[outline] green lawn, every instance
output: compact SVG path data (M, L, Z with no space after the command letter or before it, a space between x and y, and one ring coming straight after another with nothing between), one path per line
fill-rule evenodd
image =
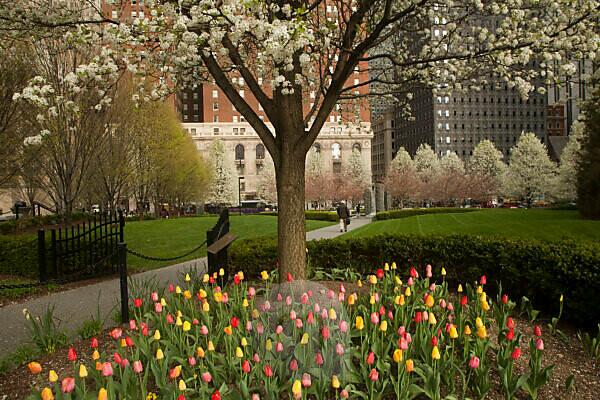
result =
M199 217L195 218L164 219L160 220L128 222L125 227L125 238L128 248L149 256L165 258L181 255L194 248L206 239L206 231L214 226L218 219L217 217ZM277 218L273 216L230 216L230 231L241 239L263 236L275 236L277 231ZM128 266L135 270L156 268L200 257L206 255L206 246L189 256L176 261L169 262L149 261L128 254ZM325 227L335 222L309 220L306 224L307 231Z
M440 214L424 215L392 220L377 221L344 235L344 238L398 233L409 234L448 234L452 233L486 235L531 238L546 240L556 240L566 238L589 241L600 241L600 221L581 220L577 211L568 211L533 209L490 209L460 214Z

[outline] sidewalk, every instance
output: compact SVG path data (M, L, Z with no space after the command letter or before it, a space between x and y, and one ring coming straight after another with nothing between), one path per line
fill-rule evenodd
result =
M0 308L0 324L2 328L0 336L0 354L10 354L19 346L29 340L28 332L25 325L25 319L22 311L25 307L34 315L42 315L46 310L48 305L55 304L55 317L61 321L60 327L74 337L77 330L85 320L91 319L97 309L97 299L99 302L101 315L105 320L107 326L114 325L113 317L115 309L120 305L120 294L119 279L115 278L91 285L81 287L66 291L54 293L19 304L15 304ZM206 268L206 257L134 275L135 279L148 279L154 277L159 281L165 283L175 281L179 272L195 266L201 271ZM318 230L311 231L306 234L307 240L330 239L341 235L338 223ZM352 219L347 231L354 230L371 222L371 218L365 217Z

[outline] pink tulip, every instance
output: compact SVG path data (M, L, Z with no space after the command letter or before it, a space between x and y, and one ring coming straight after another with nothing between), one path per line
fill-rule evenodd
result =
M296 359L292 359L290 362L290 363L289 367L291 371L297 371L298 369L298 363Z
M313 297L313 291L309 289L307 292L307 293L309 297Z
M336 353L338 356L342 356L344 353L344 348L342 344L341 343L337 343L336 346Z
M321 309L320 308L319 304L317 303L315 303L314 306L314 311L315 313L319 313Z
M228 297L228 293L226 292L224 292L222 298L222 302L223 304L227 304L229 299Z
M307 293L303 293L301 297L301 304L305 305L308 304L309 300L308 294Z
M120 354L116 352L115 352L113 356L115 363L120 364L121 364L122 360L122 358Z
M372 313L371 314L371 322L375 325L379 324L379 317L378 313L374 312Z
M295 320L297 317L296 312L293 310L291 310L289 315L290 319L291 320Z
M469 361L469 367L473 369L477 369L478 368L480 363L480 359L476 356L472 356Z
M345 287L343 283L341 283L340 286L339 292L341 293L345 293L346 291Z
M195 357L192 356L188 358L188 362L190 366L195 366L197 362Z
M429 287L429 290L432 292L434 292L436 288L436 284L435 283L431 283Z
M404 327L403 325L398 328L398 334L399 336L403 336L406 330L405 325Z
M409 286L413 286L414 282L412 277L410 277L407 282L408 287Z
M487 283L487 279L485 275L483 275L482 277L481 275L480 281L480 285L485 285Z
M281 342L277 342L276 347L276 352L280 353L281 352L282 352L284 348L282 343Z
M322 354L320 352L316 354L315 359L315 363L320 366L323 365L324 361Z
M258 322L256 328L258 334L261 335L264 333L264 327L262 323L260 322Z
M390 309L387 314L387 316L389 320L393 320L394 318L393 312Z
M338 301L340 302L344 302L345 298L345 294L341 292L339 293L338 294Z
M128 359L125 358L124 360L123 358L120 364L121 369L122 368L126 368L129 364L129 363Z
M199 325L199 320L196 318L195 317L192 321L192 324L195 326Z
M279 335L280 334L283 332L283 327L280 325L279 324L276 328L275 332Z
M257 393L253 394L251 400L260 400L260 398L259 394L255 394Z
M322 338L323 337L326 341L330 336L330 332L328 327L326 326L324 326L321 331Z
M250 298L251 300L256 294L256 289L254 287L250 287L249 289L248 287L248 295Z
M327 298L332 300L333 299L335 298L335 293L332 289L328 290L327 294Z
M537 338L535 343L536 349L541 351L544 350L544 343L542 339L541 338Z
M307 315L307 323L310 325L314 324L314 316L312 312L310 310Z
M407 350L408 348L408 343L406 339L402 337L399 341L400 343L400 349L403 350Z
M259 363L260 361L260 355L259 357L258 353L255 353L253 357L253 361L256 363Z
M440 303L440 307L443 309L445 309L447 306L447 304L445 300L443 299L441 299L439 305Z
M291 296L287 295L289 296L286 296L286 298L285 302L287 306L290 306L292 304L292 300Z
M344 399L350 398L349 397L349 392L345 389L343 389L340 393L340 397Z
M139 373L143 372L143 365L140 360L137 360L133 362L133 370L135 373Z
M326 320L327 320L329 315L327 309L323 308L321 311L321 319Z
M102 366L102 374L103 376L108 377L113 375L113 371L112 364L109 362L104 362Z
M370 380L374 382L378 381L379 375L377 370L373 368L369 374L369 376Z
M206 325L202 325L200 328L200 333L205 336L208 335L209 331Z
M111 330L110 335L114 340L118 340L122 335L122 329L120 328L115 328Z
M449 302L447 306L448 311L453 311L454 309L452 302Z
M169 293L173 293L175 290L175 288L173 284L172 283L168 285L168 289Z
M156 302L155 304L154 302L154 309L156 313L161 313L163 309L162 304L160 302Z
M211 372L205 372L201 374L201 376L202 380L206 383L210 383L212 381L212 377L210 373Z
M301 329L303 327L303 323L301 319L299 318L297 319L296 319L295 323L296 329Z
M375 356L374 352L370 351L366 359L366 362L368 366L372 365L375 361Z
M342 333L347 333L349 326L347 322L343 320L342 319L339 323L339 328Z
M132 330L136 330L137 328L136 321L134 320L130 320L129 323L129 329Z
M281 293L277 293L277 294L276 298L277 302L281 302L283 301L283 297L282 297Z
M265 301L265 302L262 307L265 312L270 310L271 308L270 302L269 301Z
M252 323L251 321L247 321L246 324L246 330L247 332L251 332L253 330Z
M74 378L71 377L67 377L62 380L61 387L61 389L63 393L70 393L74 390L75 386L75 382Z
M427 278L431 278L432 276L432 268L430 264L427 264L426 267L426 276Z
M169 313L170 314L167 314L166 320L168 324L173 324L174 322L173 316Z
M304 373L302 376L301 382L303 387L307 388L311 386L312 382L311 381L311 375L307 373Z

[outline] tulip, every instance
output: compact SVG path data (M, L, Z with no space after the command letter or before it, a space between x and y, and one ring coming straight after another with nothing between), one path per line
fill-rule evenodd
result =
M393 358L394 362L399 363L402 361L403 357L403 353L401 349L396 349L393 354Z
M211 399L212 400L221 400L221 396L219 390L217 390L212 394Z
M356 301L354 294L353 294L348 297L348 305L354 305L355 303L355 299Z
M341 320L339 324L339 326L340 332L345 333L348 331L348 323L346 321L342 320Z
M544 343L542 339L541 338L537 338L535 342L535 346L537 350L541 351L544 350Z
M471 333L471 327L470 329L469 325L466 325L464 329L464 334L467 336L471 335L472 331Z
M469 361L469 367L473 369L477 369L478 368L480 363L480 359L476 356L472 356Z
M159 348L158 350L157 348L156 355L156 359L158 360L162 360L164 358L164 354L162 350Z
M323 339L327 340L330 336L330 332L328 327L324 325L321 331L321 332Z
M92 354L92 359L94 360L98 360L100 357L100 355L98 351L97 350L93 350L95 351Z
M312 381L310 375L310 374L305 373L303 374L302 375L302 386L306 387L310 387L311 383L312 385Z
M328 319L328 310L324 308L321 311L321 319L326 320Z
M108 394L106 389L105 388L101 388L98 393L98 400L108 400Z
M340 386L340 382L337 376L338 375L333 375L332 378L331 384L334 389L338 389Z
M539 325L536 325L534 328L533 332L535 336L540 337L541 337L542 334L541 329Z
M137 360L133 362L133 370L135 373L139 373L143 372L143 366L140 360Z
M342 356L344 353L344 348L342 344L341 343L337 343L336 346L336 353L338 356Z
M296 359L292 359L290 362L290 363L289 367L291 371L297 371L298 369L298 363Z
M502 294L501 301L505 306L508 302L508 297L505 293L503 296Z
M30 362L27 366L30 372L35 375L41 373L42 369L41 365L37 362Z
M254 353L253 360L257 363L261 362L260 361L260 355L259 357L258 353Z
M514 338L515 333L513 328L511 328L506 334L505 336L507 340L512 341Z
M414 281L412 277L409 277L408 282L407 280L407 285L410 287L414 285Z
M455 325L451 325L449 331L449 335L451 339L454 339L458 338L458 333Z
M44 400L54 400L54 396L51 389L47 387L46 387L42 390L41 395L41 399Z
M206 383L210 383L212 381L212 377L210 373L211 372L205 372L201 374L201 379Z
M72 362L76 361L77 359L77 354L74 348L72 347L71 346L68 350L68 360Z
M307 323L310 325L314 324L314 316L311 310L307 314Z
M332 320L337 320L337 315L335 309L331 308L330 307L329 314L329 319Z
M235 354L235 355L237 358L241 358L245 355L244 354L241 348L240 347L236 347Z
M88 376L88 373L86 368L85 365L81 364L80 363L79 372L79 376L80 378L84 378Z
M49 382L53 383L57 381L58 380L58 376L54 370L51 370L50 369L48 378Z
M439 360L441 356L439 351L438 346L434 346L432 352L432 359L435 360Z
M293 398L296 399L301 399L302 397L302 385L300 380L295 380L293 384L292 389Z
M372 365L375 361L375 356L374 352L370 351L366 359L366 362L368 366Z
M433 325L437 324L437 321L435 315L432 313L430 313L428 318L429 324Z
M185 391L187 388L185 383L183 379L180 379L178 385L178 389L181 391Z
M315 363L320 366L323 365L324 361L322 354L320 352L315 355Z
M63 393L70 393L74 390L75 386L75 382L74 378L70 377L67 377L62 380L61 385L61 389Z
M385 332L387 331L388 325L387 321L385 320L383 320L380 325L380 331Z
M414 363L412 359L407 359L405 363L406 371L410 373L414 371Z
M362 317L357 315L355 325L357 330L363 330L364 328L364 321Z
M269 275L267 271L262 271L261 274L261 278L264 282L265 281L269 279Z
M521 353L521 349L518 347L516 347L513 351L511 355L511 357L513 360L517 360L520 357Z
M486 327L482 325L478 328L477 329L477 336L481 339L483 339L487 337L487 334Z
M265 376L269 378L273 376L273 371L270 365L266 364L268 365L265 365L264 370Z
M379 324L379 317L378 313L374 312L372 313L371 314L371 322L375 325Z
M245 373L249 373L251 369L251 368L250 364L248 360L244 360L242 364L242 371Z
M136 298L134 301L134 305L136 308L140 308L142 305L142 299L140 298Z
M189 321L185 321L183 324L182 328L184 332L186 332L190 330L191 329L191 325Z
M378 284L377 283L377 277L374 275L369 275L368 278L369 283L372 285Z

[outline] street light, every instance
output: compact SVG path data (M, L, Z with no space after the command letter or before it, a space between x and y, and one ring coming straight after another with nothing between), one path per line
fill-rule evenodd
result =
M239 214L241 217L242 213L242 208L241 189L241 184L244 179L244 177L243 176L239 176L238 179L238 189L239 207Z

